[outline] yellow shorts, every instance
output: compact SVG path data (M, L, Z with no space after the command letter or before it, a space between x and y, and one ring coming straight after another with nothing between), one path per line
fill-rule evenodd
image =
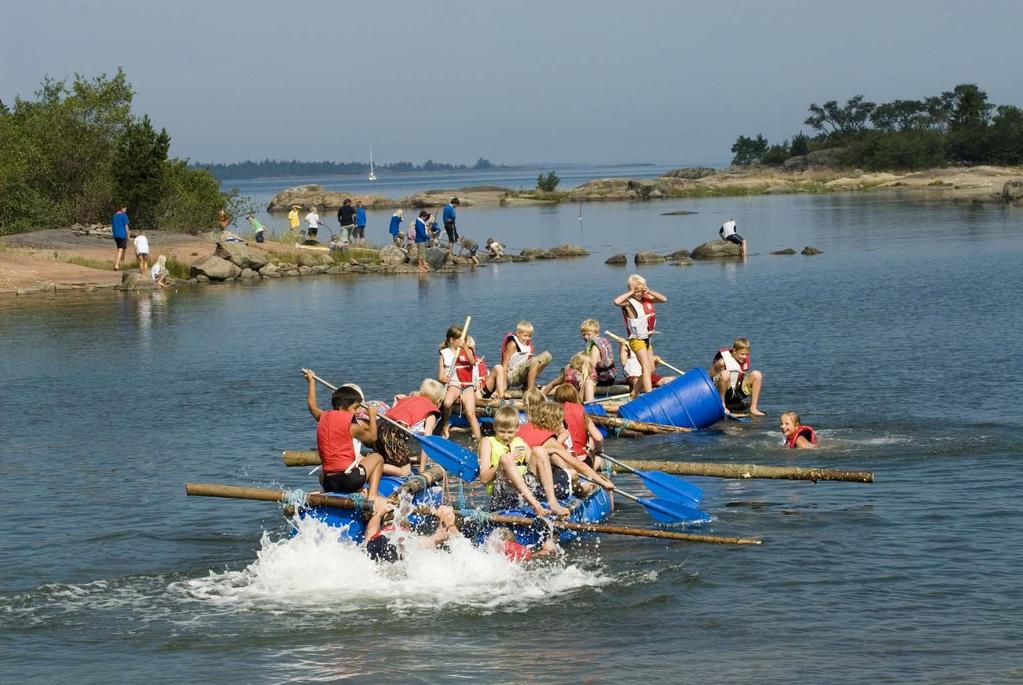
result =
M630 338L628 341L630 349L637 353L650 348L649 339Z

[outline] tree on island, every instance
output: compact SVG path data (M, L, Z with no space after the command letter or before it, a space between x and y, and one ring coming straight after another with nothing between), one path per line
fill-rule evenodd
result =
M538 190L546 192L554 192L561 180L555 171L551 170L545 174L541 172L538 176L536 186Z
M856 95L840 105L836 100L810 104L805 124L816 132L812 139L801 132L779 145L772 145L759 133L755 139L740 135L732 147L734 165L760 164L781 165L790 157L804 155L816 150L833 149L836 159L845 165L871 169L914 169L943 166L951 162L970 163L1023 164L1023 111L1012 105L996 106L988 102L987 94L974 84L960 84L951 90L919 100L898 99L880 104L867 101L863 95Z

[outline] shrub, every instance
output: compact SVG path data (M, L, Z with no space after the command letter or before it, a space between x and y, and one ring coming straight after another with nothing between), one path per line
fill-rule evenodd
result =
M554 170L550 170L546 174L542 173L538 175L536 186L538 190L546 192L553 192L557 187L561 180Z

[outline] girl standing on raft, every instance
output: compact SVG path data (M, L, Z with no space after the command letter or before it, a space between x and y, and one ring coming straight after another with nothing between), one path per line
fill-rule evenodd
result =
M613 303L622 309L629 346L640 362L642 373L640 380L632 390L632 396L636 397L641 392L650 392L653 386L652 377L655 367L650 341L656 325L656 303L667 303L667 297L659 292L649 289L646 280L638 274L633 274L626 280L629 290L615 298Z
M783 413L780 417L780 427L785 439L785 444L786 448L805 449L816 448L818 441L814 429L810 426L801 424L799 415L795 412L790 411Z
M445 438L449 437L449 419L454 401L461 400L462 411L470 425L474 441L478 443L481 437L481 431L475 410L476 388L474 379L477 361L472 349L465 340L462 327L455 325L447 330L445 342L441 349L438 364L438 379L447 386L442 404L441 435Z

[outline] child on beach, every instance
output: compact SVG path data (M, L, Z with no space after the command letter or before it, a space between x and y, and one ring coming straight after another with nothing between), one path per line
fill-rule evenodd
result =
M166 255L160 255L157 261L150 270L150 276L156 287L161 288L165 288L169 286L167 282L168 274L166 266Z
M465 236L463 236L458 240L459 248L458 256L462 256L466 252L468 252L470 263L474 266L479 266L480 263L476 255L479 249L478 243Z
M490 259L499 259L503 257L505 247L493 237L489 237L486 242L485 245L489 253Z
M303 369L308 384L307 395L307 406L310 413L317 421L317 445L322 465L320 482L326 492L350 493L360 491L368 482L368 494L370 498L376 497L383 468L383 459L379 454L371 453L363 459L353 440L372 445L377 439L376 408L371 406L367 409L368 423L356 423L355 415L363 401L362 393L356 387L349 385L342 386L333 392L331 399L332 410L321 411L317 405L315 375L312 370Z
M390 220L389 231L393 243L397 246L401 247L401 240L400 236L401 232L401 224L403 220L403 210L399 208L393 214Z
M593 401L595 394L596 375L591 369L589 356L584 351L574 355L567 366L560 372L559 376L544 386L541 390L545 396L558 386L565 383L572 385L583 395L586 401Z
M587 319L580 324L580 331L582 338L586 344L585 352L589 355L590 364L596 376L595 387L607 387L614 384L616 375L616 367L611 343L607 338L599 336L600 326L598 321L594 319ZM590 402L594 397L583 399Z
M418 261L418 267L420 272L425 272L429 270L426 260L426 249L431 240L427 225L427 220L429 217L429 213L422 209L414 223L413 239L416 249Z
M143 275L148 275L148 267L149 245L148 240L143 233L143 229L139 229L134 240L134 248L137 256L139 272Z
M818 444L818 440L814 429L810 426L801 424L800 416L795 412L789 411L783 413L780 418L780 428L785 439L786 448L807 449L815 448Z
M751 345L748 338L736 338L731 348L721 348L714 356L710 375L720 394L725 408L729 410L742 410L749 404L749 413L753 416L765 416L759 409L758 404L763 382L763 372L750 369L750 359Z
M519 425L518 411L510 406L499 407L494 416L494 436L484 438L479 444L479 478L491 496L491 510L517 508L526 504L531 507L538 516L546 516L547 512L533 493L542 489L537 471L542 468L524 440L516 435ZM549 462L545 468L550 469Z
M656 320L656 303L667 303L667 296L650 289L645 279L636 273L628 277L627 282L629 290L613 299L613 303L622 309L629 346L636 355L641 365L641 382L634 387L632 394L634 398L641 392L648 392L653 388L652 377L655 367L650 340L655 328Z
M447 330L445 341L439 350L438 375L440 382L447 385L442 405L441 426L441 436L449 438L449 418L455 400L461 400L462 411L469 423L474 440L478 442L481 436L481 430L475 411L476 389L474 382L474 375L477 361L472 349L466 343L462 327L455 325Z
M536 379L538 375L550 362L552 358L549 352L545 351L536 356L532 340L534 331L533 325L527 319L518 323L514 333L509 332L504 337L502 344L502 365L507 370L509 387L523 386L526 390L536 387Z
M579 396L576 388L568 384L563 384L554 389L554 400L562 405L564 414L564 426L568 433L568 437L565 446L569 449L570 453L594 468L599 470L601 463L598 455L603 452L603 436L597 428L593 421L586 415L584 405L580 403Z
M381 422L374 450L380 454L384 462L383 475L402 476L411 475L412 462L417 461L421 473L428 463L427 456L420 448L418 441L410 434L393 425L390 421L396 421L416 435L432 435L441 412L439 408L444 397L444 386L436 380L429 378L423 380L418 390L407 395L396 396L392 405L385 413L387 420Z

